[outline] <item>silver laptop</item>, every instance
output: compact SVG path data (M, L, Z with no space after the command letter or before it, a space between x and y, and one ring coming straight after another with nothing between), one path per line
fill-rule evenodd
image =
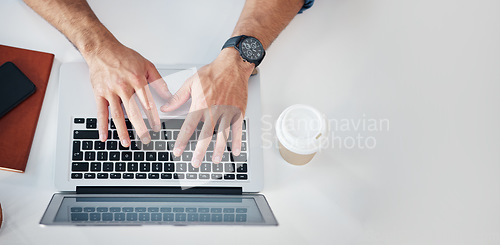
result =
M241 225L278 225L264 196L259 194L263 187L263 162L260 117L260 82L258 74L251 77L248 84L249 95L243 127L242 150L240 156L232 156L229 142L220 164L213 164L210 157L215 143L214 136L200 168L195 168L190 164L199 129L196 131L181 157L176 157L172 154L173 146L189 107L190 101L172 113L159 112L162 125L161 132L151 132L151 144L142 144L135 134L132 125L127 121L132 143L130 147L125 148L121 146L112 119L108 124L108 140L102 144L98 139L95 102L89 78L88 66L84 63L68 63L61 66L60 75L58 125L55 171L56 188L61 192L54 195L41 221L42 225L143 225L147 224L200 225L206 224ZM192 65L156 66L172 93L176 92L188 77L194 74L200 66ZM158 107L164 103L161 98L152 93Z

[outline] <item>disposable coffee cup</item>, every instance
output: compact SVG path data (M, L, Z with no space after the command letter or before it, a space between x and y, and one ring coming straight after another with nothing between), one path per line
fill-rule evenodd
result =
M276 122L276 134L278 141L279 151L284 160L295 165L303 165L312 160L315 155L321 148L321 144L328 134L328 130L326 117L316 109L308 105L296 104L285 109L281 114Z

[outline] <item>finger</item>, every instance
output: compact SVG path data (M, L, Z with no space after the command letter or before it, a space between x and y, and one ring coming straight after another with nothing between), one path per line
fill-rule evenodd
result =
M202 116L201 112L198 111L196 112L189 113L184 122L182 126L179 134L176 140L176 141L173 152L175 156L179 157L181 155L185 148L191 136L196 129L199 122Z
M191 93L191 88L192 80L190 77L182 86L171 98L166 104L161 107L161 111L165 112L169 112L174 110L178 108L187 101L189 100Z
M199 136L195 151L193 155L193 162L192 160L193 167L199 167L209 145L211 141L215 126L216 122L217 122L218 118L211 117L211 115L207 115L210 113L206 113L208 118L206 118Z
M147 80L148 82L162 98L166 100L171 99L172 95L167 85L153 64L151 64L151 65L147 72Z
M243 114L239 113L233 118L233 122L231 126L232 130L232 145L231 150L233 155L237 156L240 154L241 150L242 134Z
M146 93L149 98L151 98L152 103L151 107L152 107L151 113L147 115L150 122L153 121L152 125L151 125L154 131L159 132L161 128L161 124L157 108L152 98L153 98L152 94L149 88L150 87L146 87Z
M217 136L216 142L213 154L212 161L215 163L220 163L226 147L226 143L229 135L230 128L231 116L227 115L223 115L218 127Z
M144 144L148 144L151 140L151 137L142 117L139 107L135 99L135 96L129 96L131 97L125 101L124 105L125 109L127 112L128 117L134 127L136 133Z
M97 111L97 118L98 124L99 138L102 142L106 141L108 134L108 119L109 115L108 108L108 104L107 100L103 97L99 96L96 97Z
M136 94L149 121L149 123L151 127L154 131L158 132L161 128L160 123L158 112L148 85L146 84L145 86L136 90ZM147 106L143 103L148 103L148 105ZM143 99L140 98L142 97Z
M113 120L117 130L118 135L121 141L122 146L127 147L130 145L130 140L127 128L126 126L123 112L120 99L116 96L112 96L111 98L108 98L110 110Z

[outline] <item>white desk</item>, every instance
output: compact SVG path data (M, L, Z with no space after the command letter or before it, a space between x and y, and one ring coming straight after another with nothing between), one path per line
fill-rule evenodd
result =
M448 0L398 1L318 1L312 9L297 17L274 43L261 67L264 120L273 122L286 106L297 103L307 103L323 111L330 120L388 119L390 124L375 131L340 128L333 137L337 137L336 146L323 151L308 165L301 167L291 166L283 161L274 147L265 149L265 194L280 223L279 227L85 227L40 227L38 223L53 192L53 170L57 107L58 69L61 63L80 60L81 56L64 37L20 1L9 0L0 2L0 43L54 53L56 58L37 129L26 174L0 172L0 198L5 214L5 222L0 234L0 244L110 244L145 244L161 242L167 244L256 244L265 243L294 244L500 244L500 238L500 163L499 70L500 34L498 30L500 1L464 1ZM208 63L216 56L222 44L230 34L242 6L242 1L119 1L94 1L90 3L100 18L123 43L136 50L155 63ZM357 135L376 138L375 149L346 149ZM275 138L272 129L264 137ZM344 143L342 149L337 147L340 140Z

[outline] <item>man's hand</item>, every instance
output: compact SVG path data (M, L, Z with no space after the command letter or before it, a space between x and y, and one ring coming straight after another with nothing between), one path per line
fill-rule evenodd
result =
M148 81L164 99L169 99L171 95L164 81L152 83L162 79L160 75L153 64L136 52L118 43L114 43L88 54L84 54L90 69L91 80L97 105L97 114L99 129L100 140L105 141L107 137L108 106L119 136L122 145L126 147L130 146L130 140L121 105L122 103L130 120L142 142L148 144L151 140L148 130L144 122L138 105L136 102L134 94L138 97L140 104L148 117L149 123L154 131L159 131L161 127L158 112L148 85Z
M211 63L201 68L196 74L189 78L174 96L169 100L167 104L161 107L162 112L167 112L175 110L187 101L191 96L192 102L189 113L181 129L174 148L174 156L180 156L184 150L191 136L197 128L199 122L203 121L204 123L200 133L192 161L193 167L199 167L212 138L215 126L219 123L216 142L214 149L212 161L216 164L220 162L225 149L230 127L232 128L232 154L239 155L241 150L242 124L247 102L248 94L248 80L254 68L253 64L243 61L238 52L233 48L228 48L221 51L218 57Z

